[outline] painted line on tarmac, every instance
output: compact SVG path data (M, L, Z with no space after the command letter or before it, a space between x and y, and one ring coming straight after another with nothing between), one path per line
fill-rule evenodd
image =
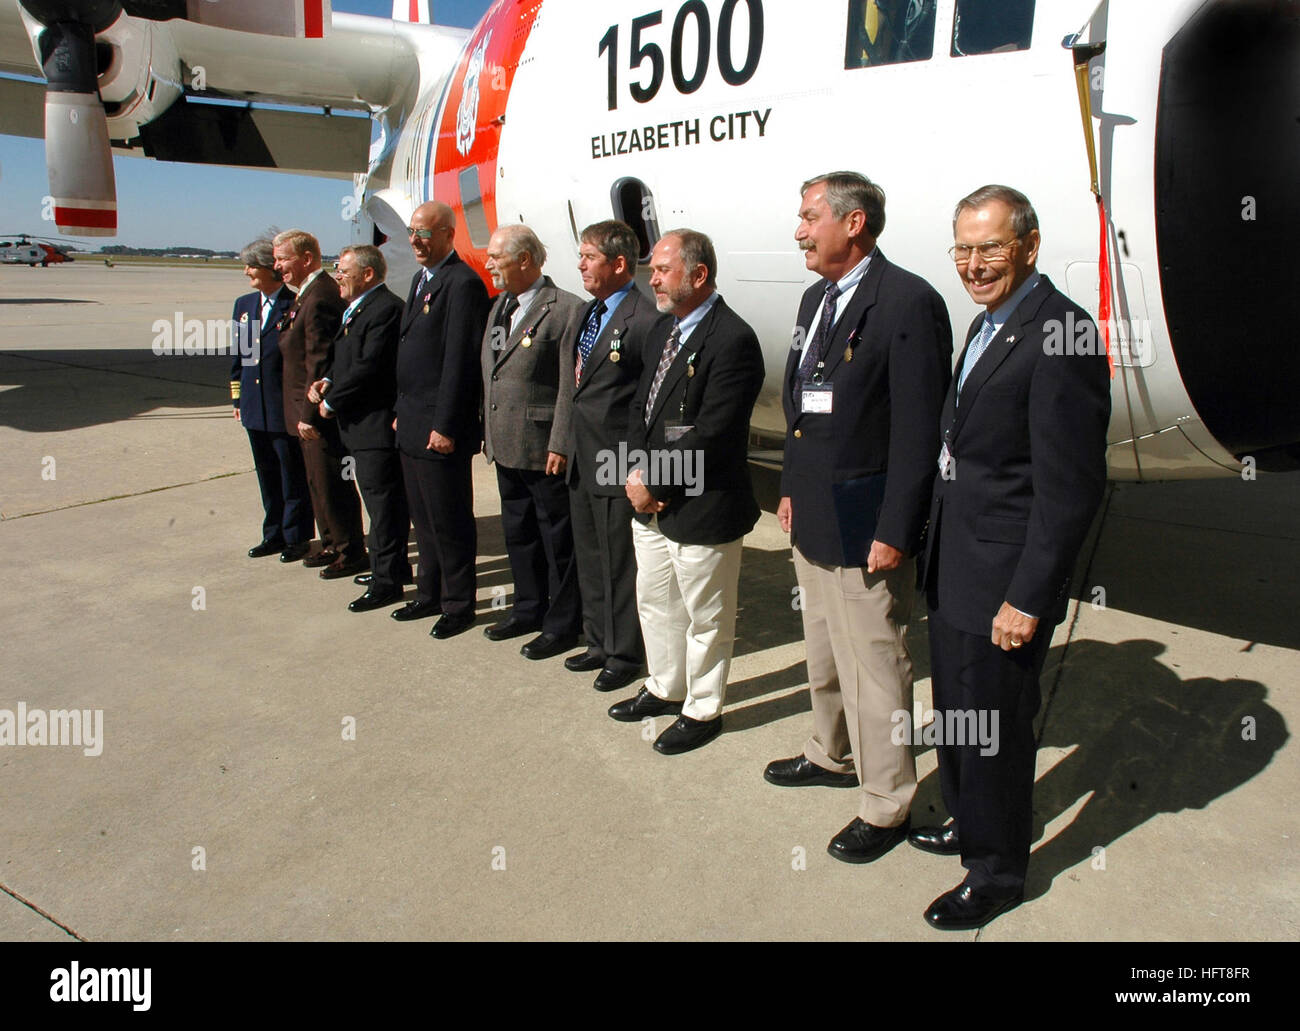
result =
M9 522L21 519L114 501L133 498L178 488L210 482L229 477L249 474L254 470L238 470L233 472L221 473L200 479L156 487L131 493L116 495L87 501L83 501L38 511L7 516L0 511L0 522Z

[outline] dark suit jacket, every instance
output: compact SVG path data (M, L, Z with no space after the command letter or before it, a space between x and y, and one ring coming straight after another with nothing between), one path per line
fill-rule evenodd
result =
M579 482L588 493L601 496L625 497L624 482L601 484L597 475L597 457L601 452L616 453L619 442L627 439L628 413L636 393L646 359L645 352L647 334L659 319L671 317L658 313L654 302L633 285L596 340L580 381L573 394L568 472L569 482ZM578 339L597 303L593 300L583 310L566 361L575 370L579 353ZM611 360L612 345L617 340L618 361Z
M834 388L831 414L802 414L797 375L802 353L792 348L785 369L783 401L787 422L781 492L792 499L792 542L811 560L834 566L865 566L872 538L911 554L919 545L929 509L935 457L939 452L938 417L951 372L952 336L948 312L939 294L924 280L891 264L878 249L832 331L821 376ZM817 326L827 283L824 278L805 291L796 323L810 341ZM884 492L873 534L868 530L874 513L856 510L855 485L865 488L867 477L885 477L872 485L872 498ZM841 518L861 521L862 527L841 527Z
M720 298L682 346L664 380L646 426L643 415L655 373L674 320L661 319L646 338L644 370L629 415L628 448L644 451L652 458L677 452L681 457L680 470L686 471L685 454L693 451L694 472L702 474L702 492L692 496L683 482L649 485L650 494L669 505L658 516L658 527L667 538L682 544L714 545L736 540L754 527L759 515L748 464L748 433L752 410L765 377L762 351L754 331ZM670 420L692 427L673 443L667 443L665 429ZM651 516L638 514L635 518L647 523Z
M482 362L484 389L484 451L487 458L509 468L544 471L549 451L568 456L574 378L571 350L583 309L580 298L556 287L548 276L542 276L539 292L526 311L516 312L513 330L501 341L494 324L507 295L501 294L494 302L483 339Z
M1110 386L1106 355L1060 355L1046 353L1044 343L1072 312L1076 326L1090 317L1045 278L1019 304L971 371L957 403L955 374L943 408L940 426L956 465L948 477L936 476L923 574L930 597L949 624L967 633L987 636L1003 602L1041 620L1040 634L1064 618L1070 571L1101 499L1106 479L1106 434L1110 411ZM978 316L967 333L967 347L978 331L983 315Z
M237 341L232 361L231 380L240 382L240 397L233 406L240 409L240 422L246 429L279 433L285 432L283 401L282 358L278 342L277 324L294 302L294 293L285 286L275 295L266 328L260 331L257 360L246 364ZM258 290L238 297L232 315L239 332L252 332L252 327L261 327L261 295Z
M332 382L325 396L329 406L335 413L343 441L349 450L393 448L396 442L392 427L396 398L396 362L403 306L401 300L382 284L366 296L345 322L334 342L332 360L326 374Z
M457 457L477 452L481 440L479 352L489 305L488 293L481 279L453 251L427 289L416 292L424 269L413 275L401 324L397 363L397 440L400 451L412 457L439 461L447 457L427 448L429 437L433 429L453 440Z
M283 402L286 431L298 437L297 425L300 421L320 428L322 421L316 406L307 401L306 394L311 383L323 377L330 360L330 350L341 321L342 312L346 306L341 299L337 283L325 272L321 272L297 297L289 312L287 328L279 333L279 344L283 358Z

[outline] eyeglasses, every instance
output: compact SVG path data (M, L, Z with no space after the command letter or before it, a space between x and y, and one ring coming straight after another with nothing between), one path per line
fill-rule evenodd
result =
M975 245L957 244L949 248L947 252L956 263L963 264L968 261L972 253L977 253L982 260L990 261L1006 257L1008 251L1021 237L1016 237L1006 241L986 241Z
M413 227L407 226L408 237L414 237L423 240L430 240L433 236L433 229L423 228L418 229Z

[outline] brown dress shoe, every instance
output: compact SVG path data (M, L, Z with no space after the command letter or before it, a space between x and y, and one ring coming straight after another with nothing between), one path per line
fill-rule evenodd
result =
M308 568L318 568L328 566L339 559L337 553L332 549L324 549L308 555L303 559L303 565Z

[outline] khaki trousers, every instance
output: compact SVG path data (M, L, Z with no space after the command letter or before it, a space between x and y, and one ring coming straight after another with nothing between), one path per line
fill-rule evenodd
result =
M649 675L644 685L650 693L662 699L683 702L682 715L706 722L721 714L735 638L739 575L743 537L720 545L683 545L671 541L659 531L656 517L647 526L633 520L632 529L637 566L636 595Z
M910 742L895 744L891 739L898 722L892 717L901 710L911 715L913 695L913 669L904 634L913 604L915 568L910 558L888 573L868 576L864 567L835 567L809 561L794 547L794 564L802 596L802 613L814 730L803 752L811 762L837 773L857 772L861 788L859 817L877 827L895 827L907 817L917 784Z

